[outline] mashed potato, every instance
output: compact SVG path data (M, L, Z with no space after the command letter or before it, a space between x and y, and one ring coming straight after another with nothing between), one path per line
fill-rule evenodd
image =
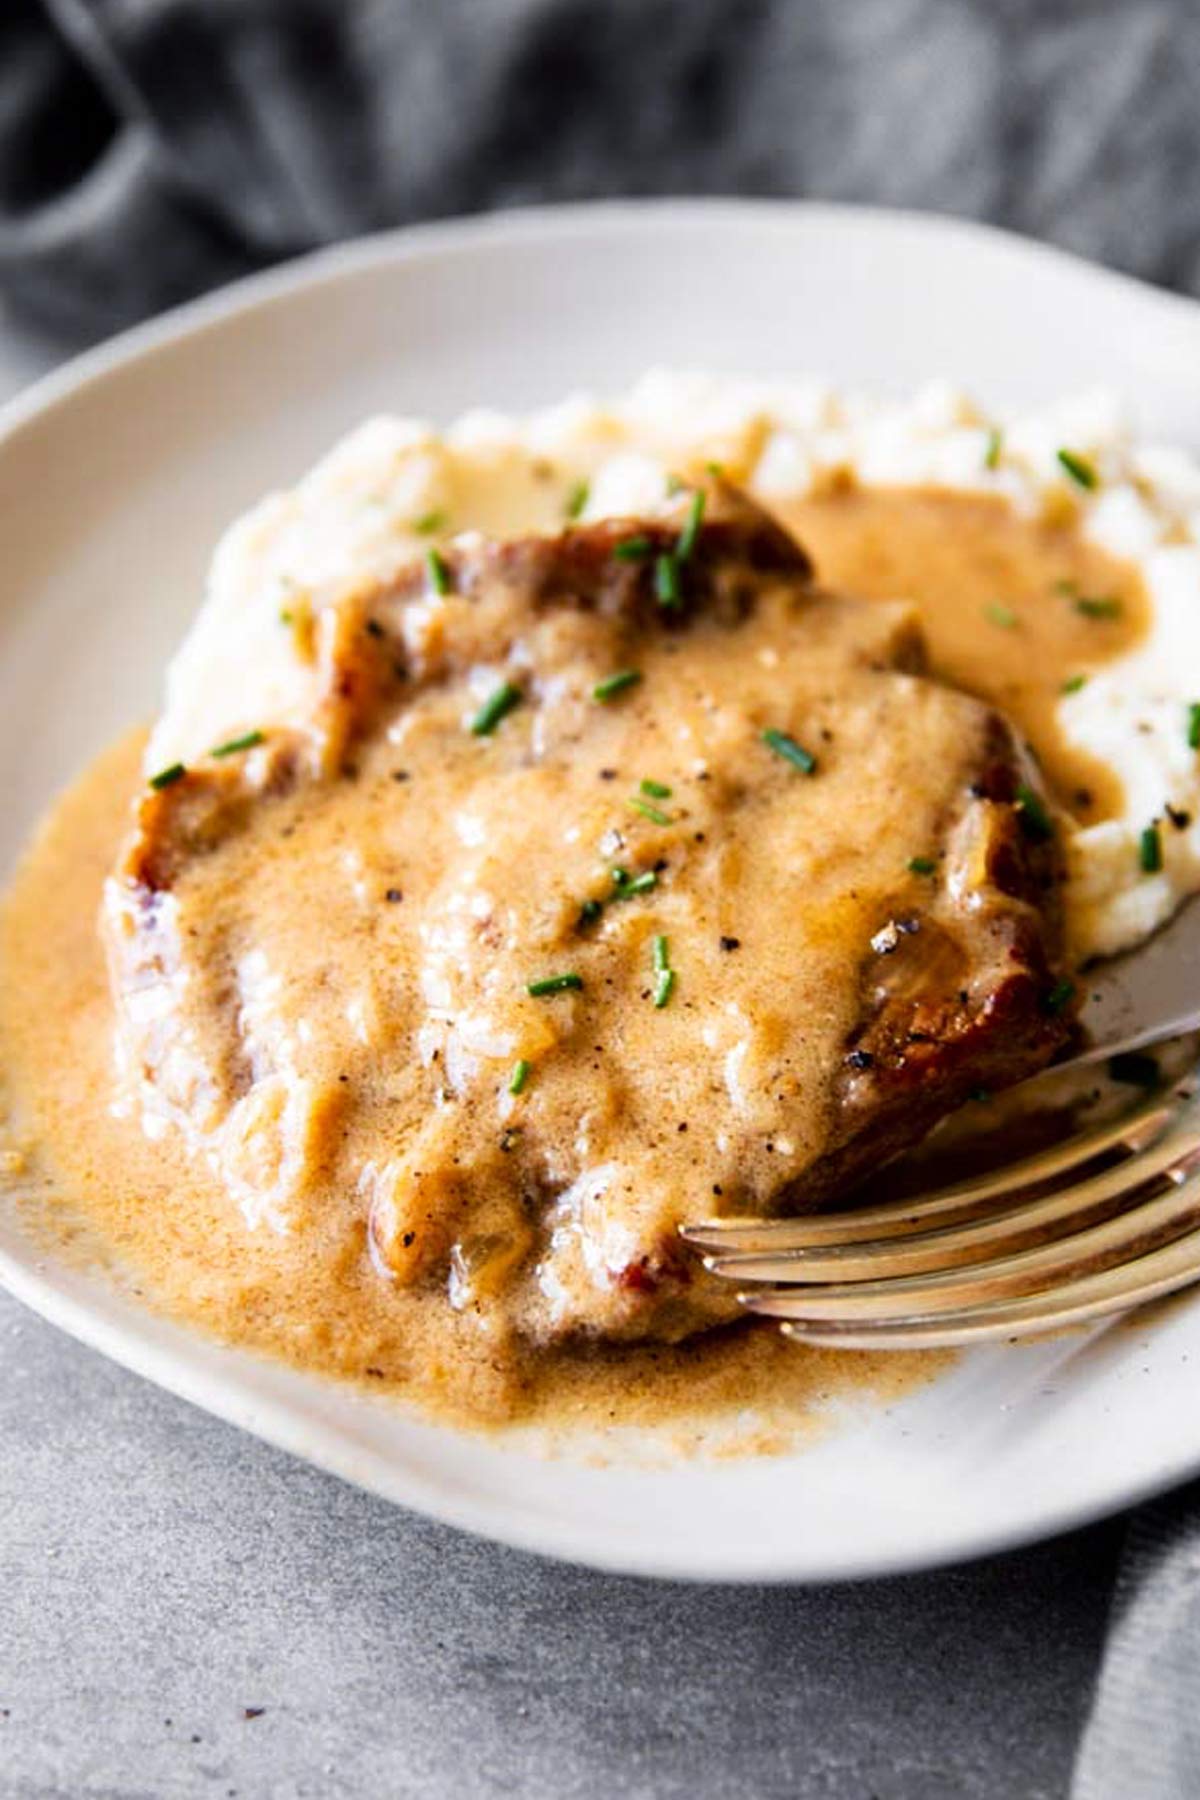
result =
M231 528L216 551L206 603L169 672L166 705L147 751L147 771L193 756L237 729L302 722L314 702L314 669L306 652L313 618L353 588L424 554L432 542L465 534L555 529L570 515L590 520L663 508L671 475L715 462L767 505L785 505L848 473L863 487L936 487L1003 497L1023 516L1077 517L1084 538L1139 569L1151 604L1150 628L1131 651L1097 669L1058 702L1060 735L1114 771L1125 796L1118 816L1065 829L1071 938L1080 955L1111 954L1144 938L1200 885L1200 763L1191 708L1200 697L1200 465L1178 450L1135 444L1110 396L1085 395L1033 415L992 420L951 387L933 384L905 403L887 403L813 381L765 383L656 371L613 402L578 397L523 418L473 411L442 432L420 422L384 416L347 436L295 489L269 497ZM1148 824L1171 819L1159 836L1162 868L1146 870L1139 848Z

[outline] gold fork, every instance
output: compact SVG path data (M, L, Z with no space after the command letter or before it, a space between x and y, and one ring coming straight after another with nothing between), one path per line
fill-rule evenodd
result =
M915 1349L1020 1338L1118 1313L1200 1281L1200 1075L1199 1071L1162 1084L1117 1120L1083 1129L1060 1143L995 1171L912 1199L831 1215L786 1219L719 1219L681 1229L714 1275L754 1286L738 1296L750 1311L784 1320L784 1332L802 1342L868 1349Z

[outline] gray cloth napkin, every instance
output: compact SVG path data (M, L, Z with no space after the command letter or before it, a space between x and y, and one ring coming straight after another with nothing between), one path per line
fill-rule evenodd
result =
M0 0L0 291L75 341L100 334L247 269L317 244L407 221L541 200L651 193L808 195L940 209L1002 222L1168 284L1200 291L1200 10L1186 0Z
M1193 1484L1133 1514L1114 1593L1107 1643L1090 1715L1076 1761L1070 1800L1195 1800L1200 1793L1200 1484Z
M1200 11L1191 0L535 0L0 0L0 295L67 345L88 340L257 266L326 242L407 221L544 200L651 193L804 195L931 208L999 221L1174 287L1200 291ZM1073 1800L1182 1800L1200 1793L1200 1488L1136 1514L1115 1598L1112 1632L1076 1773Z

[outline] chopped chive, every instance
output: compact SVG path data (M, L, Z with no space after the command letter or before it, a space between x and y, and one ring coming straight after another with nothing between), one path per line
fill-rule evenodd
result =
M1143 873L1153 874L1162 870L1162 848L1160 831L1157 823L1152 823L1141 831L1139 842L1139 864Z
M817 767L817 759L791 736L779 730L769 729L762 732L762 740L771 750L790 763L801 772L807 775L813 774Z
M490 735L507 714L519 704L522 698L521 690L509 682L503 682L482 705L472 720L470 726L471 734L478 736Z
M602 915L603 907L601 902L593 898L589 898L582 903L580 909L579 924L583 926L592 924Z
M152 789L159 791L172 785L186 775L186 766L181 762L177 762L164 768L149 779L149 784Z
M286 626L291 626L294 622L294 615L289 609L281 609L279 616L280 623Z
M616 558L623 561L635 561L644 560L652 554L653 547L650 539L643 533L620 541L615 545L613 553Z
M583 987L582 978L575 972L565 973L532 981L526 984L526 990L529 995L537 998L551 996L568 991L580 991Z
M655 1007L660 1009L667 1004L675 983L675 974L670 966L668 938L664 935L658 934L653 938L652 951L652 960L656 978L653 997Z
M707 473L711 476L717 479L723 479L725 474L724 465L718 461L709 461L704 465Z
M686 519L675 549L675 557L678 563L684 563L691 557L695 549L704 512L706 496L702 489L693 493Z
M422 535L431 535L440 531L446 526L447 516L443 510L431 510L422 515L413 522L413 532Z
M1145 1053L1136 1051L1115 1054L1108 1061L1108 1073L1111 1079L1120 1083L1145 1088L1155 1088L1160 1078L1159 1065L1154 1057Z
M1010 607L999 602L991 602L984 608L985 616L990 622L1004 629L1014 629L1018 623L1018 616Z
M508 1085L508 1092L514 1096L520 1095L526 1085L531 1069L531 1064L525 1059L519 1059L513 1067Z
M655 560L654 581L655 596L660 605L672 607L679 605L681 600L680 566L675 556L670 554L660 554Z
M927 876L936 872L937 864L935 859L923 856L915 856L909 859L907 866L910 872L919 875Z
M1093 463L1077 453L1065 448L1060 448L1057 452L1057 460L1066 473L1080 486L1087 490L1093 490L1097 487L1099 478Z
M1075 610L1084 616L1094 619L1112 619L1120 616L1122 608L1120 600L1116 597L1106 596L1095 597L1089 596L1076 596L1074 600Z
M600 702L606 702L639 683L644 679L640 670L627 669L616 672L596 683L592 690L594 699Z
M1003 443L1003 432L998 428L992 428L988 434L987 443L984 459L984 466L990 470L994 470L998 467Z
M670 786L649 778L644 778L640 783L640 789L641 793L652 798L665 799L672 797L673 790Z
M614 866L611 871L611 877L614 887L622 890L632 878L627 870L620 866Z
M437 549L431 547L426 554L425 562L430 584L435 593L446 596L451 590L451 574L444 558Z
M1016 803L1022 830L1029 839L1035 842L1050 840L1054 834L1054 825L1040 796L1026 784L1022 784L1017 788Z
M1075 995L1076 990L1073 982L1065 979L1058 982L1047 994L1045 998L1045 1009L1052 1014L1059 1014L1068 1006Z
M264 733L260 730L253 730L243 735L225 742L213 748L209 754L215 758L223 758L236 753L248 750L265 742Z
M585 480L580 480L571 489L567 497L564 510L566 518L570 521L574 521L578 519L586 508L590 492L589 483Z
M1200 751L1200 702L1192 702L1188 708L1188 718L1187 741L1189 748Z
M630 898L638 894L652 891L658 885L658 876L654 870L648 870L621 884L618 897L623 898Z
M1077 693L1086 685L1087 677L1082 674L1077 674L1063 681L1060 688L1060 694L1067 695Z
M631 807L644 817L659 826L668 826L673 822L671 817L658 808L637 796L630 796L628 803Z

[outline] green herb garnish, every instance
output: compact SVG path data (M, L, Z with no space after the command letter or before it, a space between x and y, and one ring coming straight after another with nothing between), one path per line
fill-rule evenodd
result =
M659 554L655 561L654 580L655 597L661 605L671 607L679 606L682 597L679 562L673 554Z
M984 609L986 618L995 625L1004 629L1014 629L1018 623L1017 614L1008 606L999 602L990 602Z
M425 561L430 585L435 593L446 596L451 590L452 584L450 571L444 558L436 548L431 548L427 551Z
M471 721L470 728L472 734L478 736L490 735L507 714L519 704L522 698L521 690L513 684L504 681L485 701Z
M665 935L659 934L653 938L652 954L653 966L656 977L653 999L655 1007L660 1009L666 1006L675 983L675 972L670 968L668 939Z
M168 787L184 777L186 773L186 766L181 762L177 762L164 768L149 779L149 784L152 789L159 791Z
M994 470L998 467L1003 443L1003 432L998 428L992 428L988 434L987 443L984 459L984 466L990 470Z
M1143 873L1152 874L1161 871L1163 865L1161 837L1158 823L1152 823L1141 831L1139 842L1139 864Z
M1036 842L1049 840L1054 834L1053 822L1040 796L1026 784L1020 784L1017 789L1016 804L1022 829L1029 839Z
M1056 1015L1062 1012L1074 998L1076 990L1073 982L1065 979L1057 983L1045 996L1045 1007L1048 1012Z
M1192 702L1188 708L1188 717L1187 740L1189 748L1200 751L1200 702Z
M580 480L572 488L567 497L564 510L566 518L570 521L574 521L579 518L585 509L589 498L590 490L589 483L585 480Z
M613 871L614 884L618 889L617 897L623 899L651 891L657 886L658 880L657 873L653 870L645 871L635 877L629 877L625 871ZM623 880L617 881L618 873L622 876Z
M769 729L762 732L762 740L770 749L804 774L812 775L817 767L817 758L789 735L779 730Z
M907 866L909 871L914 874L925 876L931 875L936 872L937 864L935 859L923 856L915 856L909 859Z
M225 742L213 748L209 754L215 758L223 758L255 747L265 742L264 733L260 730L253 730L243 735Z
M628 689L640 683L643 678L641 671L629 669L616 672L597 683L593 688L593 698L600 702L607 702Z
M1087 677L1081 673L1063 680L1059 692L1064 695L1069 695L1080 691L1086 685Z
M673 790L670 786L649 778L644 778L640 783L640 790L642 794L657 799L666 799L672 797Z
M631 796L628 801L629 805L641 815L659 826L668 826L673 822L670 816L657 807L637 796Z
M431 535L440 531L444 528L447 522L447 514L441 510L432 510L422 515L413 522L413 532L422 535Z
M675 549L675 557L678 563L685 563L692 555L695 549L704 513L706 496L703 490L698 490L693 493L686 519Z
M513 1067L508 1085L508 1092L514 1096L520 1095L525 1087L531 1071L531 1064L525 1059L519 1059Z
M624 561L635 561L644 560L652 554L653 546L650 539L644 533L620 541L614 546L613 555L618 559Z
M1113 619L1120 616L1122 609L1121 601L1117 597L1105 596L1076 596L1074 600L1075 610L1084 616L1094 619Z
M538 998L556 995L568 991L578 991L583 989L583 979L575 971L543 978L527 983L526 991L532 997Z
M1097 487L1099 479L1096 469L1089 460L1066 448L1060 448L1057 452L1057 460L1066 473L1081 487L1090 491Z
M581 904L579 922L581 926L591 925L602 915L603 907L601 902L593 898L589 898Z

